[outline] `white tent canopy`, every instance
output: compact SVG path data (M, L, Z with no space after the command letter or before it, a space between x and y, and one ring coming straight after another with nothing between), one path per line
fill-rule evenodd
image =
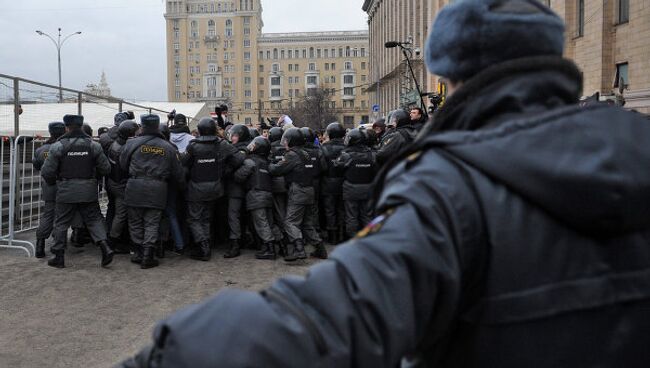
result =
M20 116L19 135L48 135L48 124L53 121L62 121L65 114L78 114L78 103L39 103L37 104L22 104L23 112ZM81 105L85 123L91 125L95 133L101 127L110 127L114 125L114 115L119 112L119 105L115 103L103 103L85 102ZM171 111L175 109L177 113L186 114L190 123L196 124L201 117L211 115L206 103L183 103L161 102L142 102L137 105L165 111ZM0 106L0 136L14 136L14 105L8 104ZM123 111L133 111L139 122L140 115L149 113L148 110L124 104ZM162 123L167 121L167 114L159 111L151 112L160 116Z

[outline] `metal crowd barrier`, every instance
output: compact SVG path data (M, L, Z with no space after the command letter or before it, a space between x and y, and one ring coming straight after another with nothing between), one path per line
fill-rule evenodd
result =
M40 180L36 180L38 186L37 193L38 201L34 201L33 171L31 172L32 176L29 180L29 186L25 176L26 172L27 154L26 148L21 150L21 146L27 146L31 143L33 148L36 143L33 139L28 143L28 138L20 136L16 138L10 137L2 137L0 145L0 180L1 184L0 189L0 211L2 218L0 225L0 248L22 250L30 257L35 251L34 243L28 241L15 239L16 232L29 231L26 220L31 225L36 224L33 228L37 226L37 221L33 221L34 217L34 205L38 212L36 220L40 214ZM25 213L23 207L27 198L31 201L28 220L23 218ZM31 155L28 160L31 164Z

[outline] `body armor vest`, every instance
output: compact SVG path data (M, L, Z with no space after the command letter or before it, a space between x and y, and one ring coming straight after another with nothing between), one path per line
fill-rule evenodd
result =
M352 184L367 184L372 183L375 173L375 169L372 154L371 152L351 152L350 154L352 159L351 163L345 174L345 180Z
M63 153L60 164L59 174L59 178L64 180L77 179L90 179L95 178L95 167L91 149L91 142L89 139L79 138L74 138L71 143L69 143L63 147Z
M269 164L267 160L261 157L253 155L249 158L254 161L256 165L256 169L251 176L248 181L247 189L250 190L254 189L255 190L270 192L272 191L272 178L269 172Z
M198 183L203 182L215 182L220 181L223 176L223 166L221 162L220 145L220 141L213 141L215 142L203 143L192 143L197 144L210 145L212 149L206 152L198 152L194 151L194 158L190 174L191 180Z
M345 147L343 143L337 144L331 143L329 144L324 144L322 147L322 151L325 158L328 166L327 177L334 178L342 176L339 170L335 170L334 167L333 162L337 160Z
M285 176L285 180L287 185L294 183L304 187L313 187L314 183L314 179L311 175L314 166L312 162L308 153L300 149L298 149L293 151L299 158L301 162L301 165L299 165L287 175Z

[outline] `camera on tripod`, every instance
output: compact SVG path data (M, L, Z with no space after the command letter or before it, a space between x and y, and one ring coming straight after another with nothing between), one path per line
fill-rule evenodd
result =
M444 101L444 97L441 95L435 92L428 92L422 94L423 98L424 96L428 97L430 104L428 110L429 115L431 115L436 111L437 111L440 106Z

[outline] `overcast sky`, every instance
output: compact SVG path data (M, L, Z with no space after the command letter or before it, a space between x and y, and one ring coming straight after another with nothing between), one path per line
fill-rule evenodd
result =
M56 47L47 37L37 35L35 31L40 30L53 36L57 35L57 28L62 27L64 36L77 31L83 31L82 35L71 37L62 47L63 86L81 90L86 84L99 82L101 72L105 71L114 96L141 101L145 100L166 101L165 21L163 17L165 1L159 0L21 0L0 0L0 73L12 75L58 85ZM366 17L362 9L363 0L262 0L264 27L263 32L288 32L367 29Z

